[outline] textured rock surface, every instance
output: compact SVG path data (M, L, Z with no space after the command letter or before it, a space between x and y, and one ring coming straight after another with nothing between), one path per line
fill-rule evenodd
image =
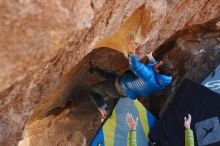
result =
M71 38L77 37L79 31L91 27L92 20L94 16L94 12L90 5L90 1L83 0L77 1L60 1L62 0L54 1L44 1L38 0L34 1L28 0L20 0L16 1L10 0L5 1L1 1L0 4L1 9L0 18L1 23L0 28L1 33L0 36L0 58L1 56L0 67L1 72L0 75L0 80L1 88L3 89L8 87L16 82L25 78L27 71L33 71L37 69L41 64L46 62L52 57L56 54L57 50L64 46L67 43L73 39ZM100 1L99 7L104 3ZM84 3L83 7L81 7L81 3Z
M155 49L161 46L158 51L162 50L161 56L165 55L163 50L169 50L168 54L174 63L177 71L175 73L175 80L172 87L176 87L183 77L189 77L196 80L202 79L212 67L207 64L219 63L217 61L219 54L219 41L220 1L212 0L179 0L175 1L165 0L115 0L107 1L103 0L53 1L40 1L23 0L15 1L9 0L7 1L0 1L0 19L1 23L0 46L1 51L0 72L0 116L0 145L17 145L22 138L22 131L24 139L18 144L23 145L88 145L99 124L99 119L96 111L88 98L83 98L79 100L73 100L72 103L59 112L57 116L53 115L46 117L47 113L56 107L61 107L65 105L69 99L85 85L87 77L83 80L86 75L86 70L79 70L84 66L88 65L88 60L83 60L94 48L103 47L111 47L127 55L126 44L126 36L130 34L135 35L136 42L145 42L146 47ZM105 68L110 68L120 70L126 69L126 60L122 63L112 62L103 58L99 60L99 56L107 58L110 53L104 53L90 60L97 60L101 65L106 64ZM138 51L141 58L147 52L147 48L143 48ZM167 89L167 94L174 92L175 88ZM203 73L198 74L199 70L203 67L200 65L204 65ZM172 45L172 41L177 42L176 45ZM154 100L149 102L158 102L162 102ZM121 56L121 60L125 59ZM24 132L25 123L26 127Z
M111 70L115 70L121 73L122 67L117 64L119 61L126 66L127 61L123 55L115 51L108 49L104 48L100 50L95 50L82 60L82 62L77 66L81 66L78 70L74 75L74 79L73 80L78 82L73 82L74 89L69 96L71 100L65 108L60 107L49 111L46 115L51 115L46 118L36 120L27 126L26 127L24 135L24 139L20 142L19 146L26 146L27 142L29 142L28 146L29 145L54 145L59 144L64 146L69 145L69 146L76 145L88 145L92 137L95 133L97 131L97 127L100 123L101 119L99 114L89 98L88 93L87 87L95 82L103 80L97 75L88 73L89 67L89 61L91 61L98 66L107 69ZM57 137L52 141L47 141L47 139L53 139L53 137ZM108 62L108 63L103 65L103 62ZM75 96L78 99L74 99ZM59 135L63 135L60 138ZM55 123L53 124L48 124L49 123ZM56 117L53 115L57 115Z

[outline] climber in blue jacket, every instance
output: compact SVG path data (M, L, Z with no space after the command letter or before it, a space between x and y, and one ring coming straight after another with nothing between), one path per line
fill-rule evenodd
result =
M91 64L90 73L95 72L107 79L103 81L91 86L90 90L91 96L92 101L93 101L104 118L107 116L106 108L107 106L105 99L110 97L115 98L123 98L128 97L134 100L141 96L147 96L152 95L162 90L172 82L173 66L167 58L161 61L157 62L152 55L152 52L147 55L149 62L148 64L144 64L139 61L134 51L139 47L134 41L132 36L128 37L129 55L129 63L130 69L121 75L119 76L115 73L105 71L92 65Z

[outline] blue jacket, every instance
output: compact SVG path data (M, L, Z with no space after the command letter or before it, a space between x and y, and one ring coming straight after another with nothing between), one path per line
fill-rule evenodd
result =
M130 57L129 55L129 60L130 70L124 73L119 79L119 83L122 88L126 94L126 95L132 99L135 99L141 96L148 96L156 93L161 91L164 87L168 86L172 81L172 77L158 73L154 71L153 67L156 63L155 59L148 64L145 65L138 60L136 55L131 55Z

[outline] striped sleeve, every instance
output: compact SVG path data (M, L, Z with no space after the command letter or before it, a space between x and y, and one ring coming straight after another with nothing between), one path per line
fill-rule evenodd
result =
M186 129L185 132L185 146L194 146L194 140L193 131L190 129Z
M136 131L133 130L129 132L128 135L128 144L126 145L131 146L137 146L136 141Z

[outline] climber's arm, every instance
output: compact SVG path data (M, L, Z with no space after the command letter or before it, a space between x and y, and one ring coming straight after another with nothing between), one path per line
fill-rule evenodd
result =
M127 39L129 54L129 58L128 56L129 62L129 66L131 71L133 72L141 78L145 79L149 77L151 75L149 71L149 68L144 65L144 64L139 61L136 54L135 54L137 47L138 49L138 44L135 43L133 37L131 36L130 35Z
M127 145L130 146L137 146L136 141L136 129L138 121L138 118L135 119L137 120L134 120L132 115L131 113L127 113L126 118L127 123L130 129L129 133L128 134Z
M129 131L128 135L128 139L127 144L129 146L137 146L136 141L136 131L134 130L130 130L132 131Z
M151 75L151 73L149 69L151 69L146 66L146 65L142 63L138 60L136 55L134 54L129 54L129 62L130 70L140 77L140 78L144 79L148 79Z
M151 52L146 55L149 61L151 62L155 62L155 58L153 56L153 51Z

